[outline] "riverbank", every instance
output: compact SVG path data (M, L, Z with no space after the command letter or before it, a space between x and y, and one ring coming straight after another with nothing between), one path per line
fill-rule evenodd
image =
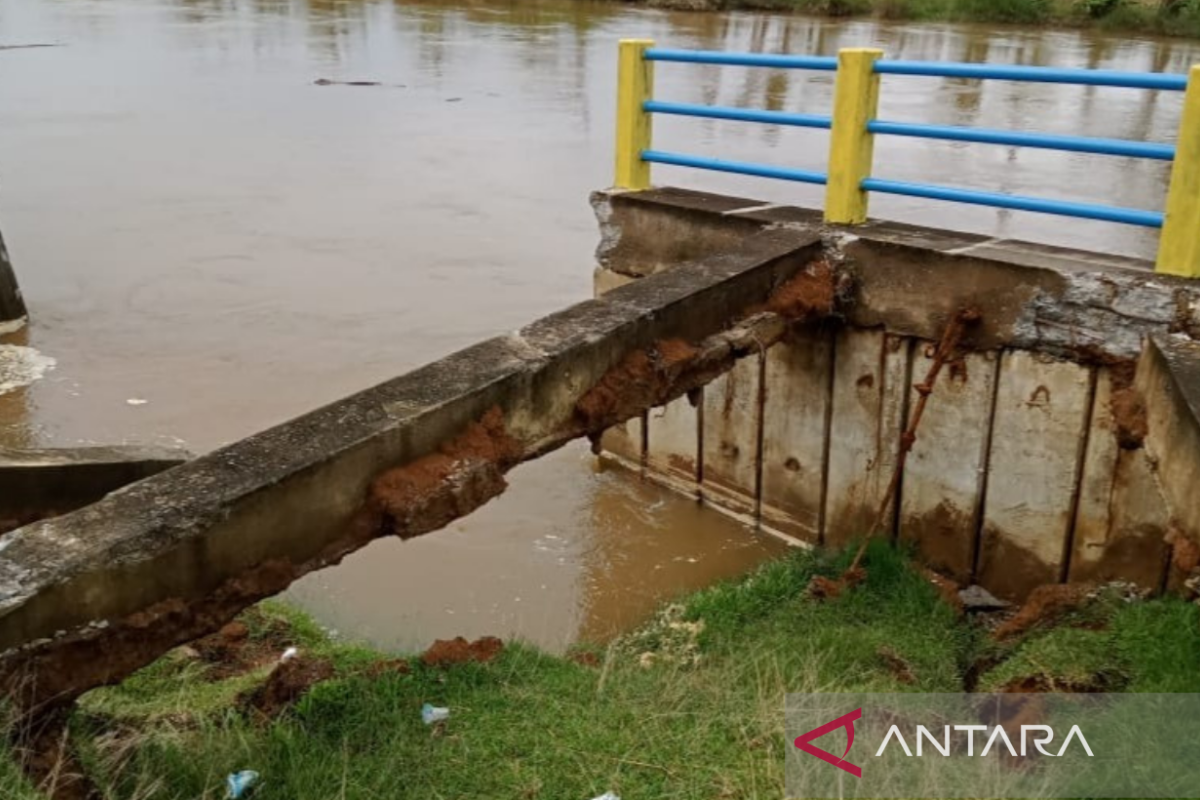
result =
M783 698L785 691L952 692L1027 687L1169 692L1200 692L1200 608L1180 599L1139 601L1119 586L1092 592L1058 588L1017 614L965 616L923 575L885 544L868 551L865 582L836 598L817 601L808 591L814 575L839 576L850 557L798 553L765 566L746 579L707 589L663 610L652 622L608 647L583 648L562 659L498 640L446 643L404 661L331 639L297 612L270 604L254 609L220 635L182 648L119 686L86 695L69 728L84 765L109 798L221 798L228 773L252 768L261 776L252 800L301 800L452 797L590 799L610 790L624 798L782 797L784 761ZM0 796L21 800L39 798L9 759L0 761ZM449 720L426 726L420 715L424 703L449 708ZM294 645L300 654L278 667L280 651Z
M653 7L683 10L758 10L796 13L827 17L873 16L891 21L926 21L995 23L1101 29L1112 32L1195 38L1200 36L1200 2L1194 0L1031 0L646 0Z

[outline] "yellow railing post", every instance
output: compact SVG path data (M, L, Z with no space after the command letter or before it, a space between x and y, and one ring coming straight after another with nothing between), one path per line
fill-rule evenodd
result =
M645 51L654 46L653 40L639 39L626 39L619 42L617 119L614 187L639 191L650 187L650 163L641 160L641 152L651 147L651 115L643 109L643 103L653 97L653 62L644 58Z
M839 51L836 79L825 207L825 221L838 224L859 224L867 221L868 195L860 188L861 181L871 175L874 137L867 129L867 123L876 117L881 79L874 72L874 63L883 56L882 50L865 48L847 48Z
M1200 279L1200 65L1193 65L1190 72L1166 204L1165 220L1161 235L1156 266L1156 272Z

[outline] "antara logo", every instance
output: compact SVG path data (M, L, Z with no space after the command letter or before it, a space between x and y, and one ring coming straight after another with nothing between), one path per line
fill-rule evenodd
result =
M862 774L861 768L845 760L854 741L855 733L854 722L862 717L862 709L859 708L832 721L810 731L795 739L795 747L855 776L861 778ZM809 743L830 732L845 727L847 734L847 744L843 756L839 758L828 752Z
M940 755L950 757L952 750L952 731L965 734L966 744L965 755L975 757L975 732L983 732L986 741L978 756L987 756L993 747L1001 743L1013 757L1030 755L1029 743L1042 755L1054 757L1063 755L1072 741L1076 740L1087 756L1092 757L1093 753L1078 725L1072 726L1057 753L1050 752L1044 747L1054 740L1054 730L1048 725L1020 725L1020 750L1019 755L1003 726L974 725L944 725L943 737L940 742L926 726L916 725L915 735L910 737L916 744L916 756L923 756L923 743L927 740ZM846 760L855 738L854 723L863 716L860 708L807 732L793 740L797 748L857 777L862 778L862 768ZM845 728L848 743L841 757L815 746L812 741L836 730ZM911 758L914 754L898 725L892 724L874 756L881 757L893 741ZM955 752L963 752L960 746Z
M1018 753L1003 726L993 726L988 736L989 725L945 725L941 742L924 725L916 725L916 756L922 756L923 740L928 740L934 749L943 756L950 757L952 742L951 730L966 733L966 756L975 757L975 743L974 734L978 731L987 735L986 742L979 756L986 757L997 742L1001 742L1011 756L1018 757ZM1093 753L1078 725L1072 726L1057 753L1048 752L1043 746L1054 741L1055 731L1048 725L1020 725L1020 757L1032 754L1028 747L1032 733L1031 742L1038 752L1045 756L1056 757L1064 754L1072 740L1076 739L1088 757L1092 757ZM897 725L891 725L875 756L881 757L894 738L906 755L912 757L913 753Z

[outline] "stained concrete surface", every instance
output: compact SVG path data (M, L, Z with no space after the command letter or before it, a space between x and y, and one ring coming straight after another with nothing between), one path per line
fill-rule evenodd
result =
M1039 584L1068 580L1129 580L1154 591L1164 585L1168 550L1176 553L1170 584L1181 586L1200 537L1200 521L1190 500L1200 476L1200 417L1199 290L1194 282L1154 274L1144 260L874 220L856 228L825 226L813 210L663 188L592 195L602 230L597 286L669 269L697 243L732 249L747 225L809 231L822 237L827 259L838 265L841 323L830 359L787 357L785 342L767 349L764 387L747 386L739 406L728 376L705 389L703 429L693 435L695 417L655 440L656 411L651 412L644 473L693 493L696 484L678 481L668 467L699 453L702 475L710 458L721 460L758 435L763 453L718 490L700 494L705 502L770 529L837 546L864 534L875 518L915 393L913 389L948 318L962 307L977 307L984 316L934 390L900 489L899 513L884 524L891 535L913 542L926 562L964 584L975 580L1009 599L1019 599ZM765 416L741 414L728 431L706 419L709 413L728 416L757 392L764 398L787 398L789 408ZM781 491L786 475L804 472L806 495ZM1143 447L1134 429L1146 426L1152 430Z

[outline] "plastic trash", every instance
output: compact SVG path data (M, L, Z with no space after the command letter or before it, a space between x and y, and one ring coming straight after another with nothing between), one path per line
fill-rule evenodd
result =
M286 648L280 658L280 663L286 662L296 657L299 653L298 648L291 646Z
M227 798L230 800L237 800L246 796L251 787L257 782L260 776L258 772L251 770L238 771L227 776Z
M444 707L436 707L428 703L422 706L421 714L423 722L428 725L448 719L450 715L449 709Z
M592 799L595 800L620 800L620 797L613 792L609 791L604 794Z

